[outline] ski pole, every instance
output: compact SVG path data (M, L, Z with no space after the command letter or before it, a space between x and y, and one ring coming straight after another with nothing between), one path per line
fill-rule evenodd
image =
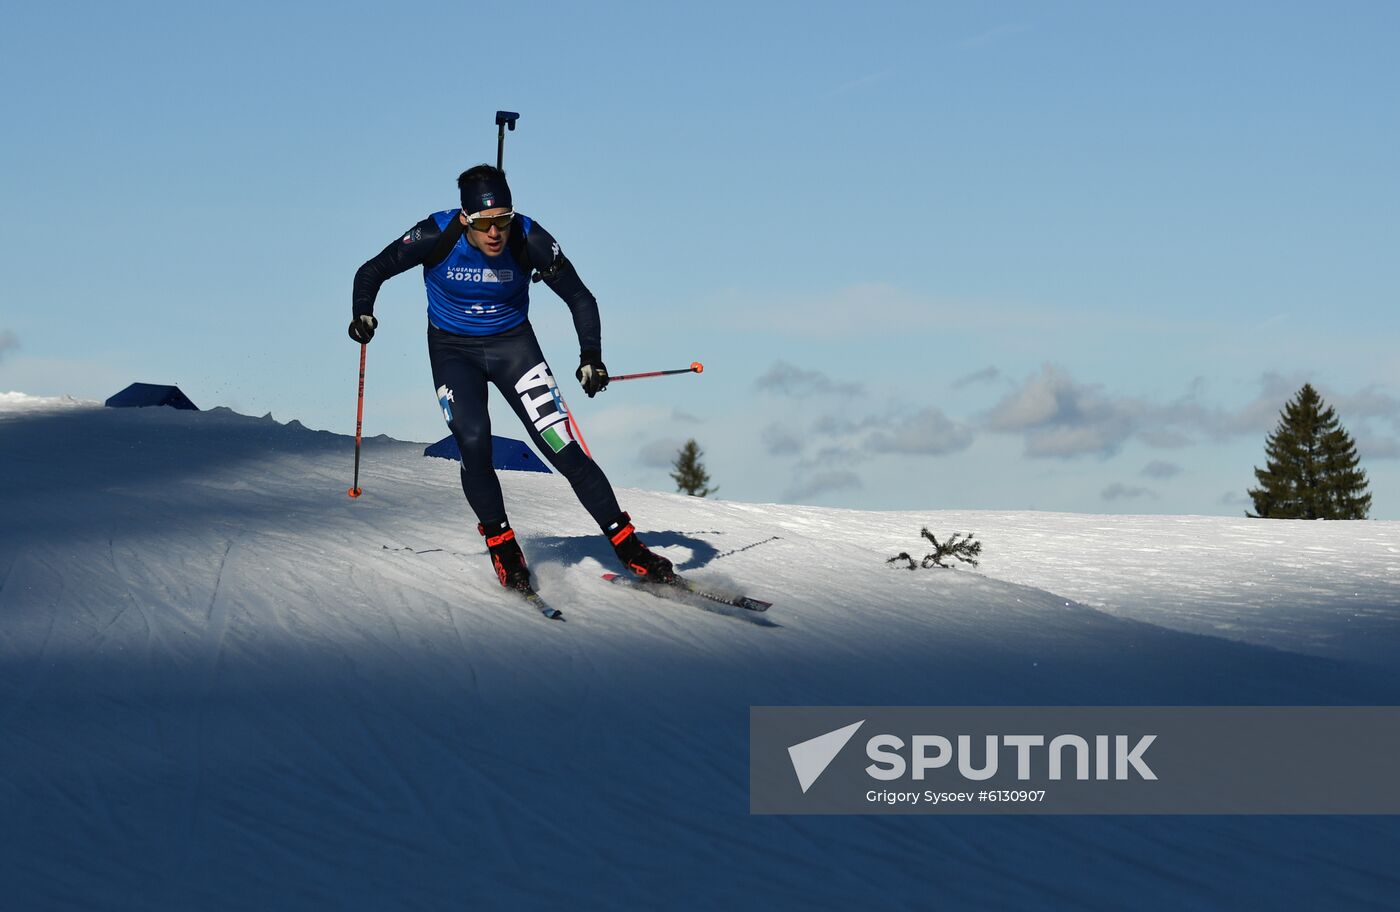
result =
M357 413L355 447L354 476L351 488L347 492L351 498L358 498L362 492L358 484L362 436L362 427L365 373L367 344L362 342L359 373Z
M503 150L506 128L513 132L516 128L516 122L520 116L519 113L497 110L495 122L498 127L498 145L497 170L503 169Z
M703 364L694 361L688 368L647 372L612 376L609 382L613 382L636 379L691 373L703 373Z

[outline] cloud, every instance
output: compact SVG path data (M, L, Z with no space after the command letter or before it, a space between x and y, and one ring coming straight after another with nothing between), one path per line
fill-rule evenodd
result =
M1146 498L1156 498L1157 494L1150 489L1134 486L1126 486L1120 483L1115 483L1108 486L1101 491L1101 498L1106 501L1114 501Z
M1252 508L1254 502L1247 495L1240 492L1231 490L1223 493L1218 499L1217 503L1223 506L1240 507Z
M803 440L789 425L774 423L764 428L760 435L760 439L767 453L774 456L799 455L803 448Z
M1072 458L1086 455L1113 456L1131 439L1161 450L1194 445L1203 435L1219 441L1242 436L1263 436L1277 425L1280 411L1307 380L1305 375L1268 372L1258 378L1259 393L1242 407L1230 410L1205 403L1206 383L1197 377L1182 396L1163 404L1130 397L1111 397L1101 386L1078 383L1065 369L1046 363L1039 373L1029 378L979 418L982 427L995 431L1025 435L1025 455L1034 458ZM1391 450L1390 438L1369 434L1368 421L1389 421L1400 432L1400 400L1374 387L1349 395L1321 391L1325 401L1336 406L1345 426L1347 413L1356 416L1358 437L1366 437L1376 445L1376 452L1387 459Z
M1089 454L1111 456L1137 431L1136 414L1144 410L1144 405L1128 399L1113 401L1096 386L1077 384L1064 370L1047 363L1038 374L1001 400L985 417L986 426L996 431L1025 433L1025 455L1035 458L1051 457L1066 458Z
M1153 428L1139 432L1139 438L1151 446L1168 447L1195 443L1193 434L1204 434L1218 441L1243 436L1263 436L1275 428L1286 405L1304 384L1312 381L1306 373L1281 374L1276 372L1264 372L1256 380L1259 391L1254 398L1239 408L1229 409L1206 405L1203 400L1206 385L1199 379L1193 382L1187 394L1164 406L1153 408L1144 414L1144 424ZM1400 431L1400 401L1372 386L1353 394L1342 394L1314 383L1327 405L1334 406L1345 426L1349 416L1359 419L1378 418L1396 422Z
M1158 460L1154 460L1144 467L1140 474L1146 477L1158 479L1166 479L1174 477L1182 473L1182 467L1173 463Z
M1137 433L1137 438L1149 446L1158 449L1178 449L1193 445L1197 440L1183 431L1169 430L1155 430L1140 428Z
M818 417L813 423L812 429L815 434L831 437L856 434L869 429L885 427L888 419L874 416L866 416L857 420L843 415L826 414Z
M959 377L955 384L1004 383L992 408L968 418L946 414L940 407L879 398L878 412L866 413L863 402L840 400L811 416L773 422L759 434L761 443L769 456L785 458L791 470L787 498L795 502L860 486L860 479L879 465L878 458L936 458L967 451L979 436L989 432L1018 436L1026 458L1067 460L1087 457L1108 458L1126 450L1130 444L1158 448L1182 447L1248 436L1259 441L1277 422L1278 412L1307 378L1272 371L1257 376L1253 390L1245 389L1237 407L1223 407L1211 401L1211 386L1199 377L1185 384L1178 396L1151 399L1135 395L1116 395L1109 386L1080 382L1064 367L1049 363L1014 383L993 367ZM1400 401L1384 387L1368 387L1350 395L1323 396L1357 417L1350 427L1363 460L1400 459L1400 423L1392 434L1386 422L1400 422ZM1184 458L1135 461L1138 485L1126 480L1099 490L1102 501L1128 503L1162 497L1159 484L1186 474ZM789 395L810 390L852 392L854 384L842 385L823 373L778 361L759 382L760 387ZM1248 504L1247 500L1225 504L1230 507Z
M791 502L806 500L821 494L842 490L857 489L864 487L856 473L846 470L836 470L816 474L796 482L783 494L784 501Z
M1102 423L1092 423L1079 426L1054 427L1036 431L1028 435L1025 442L1025 455L1031 458L1068 458L1088 454L1097 455L1105 458L1115 455L1133 430L1127 422L1109 421Z
M1372 423L1387 424L1400 433L1400 399L1371 384L1354 393L1343 393L1321 384L1314 383L1326 406L1333 407L1343 427L1351 433L1363 462L1372 459L1400 459L1400 440L1377 431ZM1276 428L1286 405L1309 378L1302 374L1285 376L1268 372L1260 378L1261 395L1238 413L1226 416L1219 424L1225 433L1264 435Z
M638 454L638 462L647 467L671 469L679 451L687 441L670 438L662 438L650 442L642 447Z
M789 486L782 496L785 501L798 502L829 492L863 488L863 483L857 471L869 461L869 455L847 440L812 437L801 442L803 449L810 447L813 439L823 442L823 446L793 464ZM772 430L774 437L764 443L780 443L781 426L773 425L765 433Z
M1344 425L1350 420L1377 418L1388 420L1400 430L1400 400L1380 390L1373 386L1369 386L1353 394L1345 394L1322 392L1324 399L1335 408Z
M911 413L901 412L852 418L844 414L824 414L813 420L810 438L824 442L828 446L815 458L808 460L807 464L842 465L864 462L873 454L890 454L924 456L939 456L961 451L969 447L975 436L973 428L950 419L935 407L928 406ZM834 454L840 454L839 462Z
M1361 467L1365 469L1365 462L1369 460L1383 460L1400 458L1400 441L1394 438L1377 435L1364 431L1358 431L1353 437L1356 444L1358 456L1361 460Z
M1049 426L1065 420L1074 410L1075 385L1066 373L1046 363L1039 376L1032 378L1019 388L1002 399L989 413L987 423L992 429L1002 431L1024 431Z
M948 418L937 408L927 407L906 418L895 418L890 420L890 429L874 431L865 441L866 450L918 455L943 455L964 450L972 443L973 433L968 427L954 422Z
M857 396L863 394L863 387L857 383L846 383L834 381L820 371L806 370L784 361L778 361L763 375L755 381L755 387L762 391L799 398L821 395Z
M838 444L824 447L810 457L799 462L795 467L798 472L810 472L814 470L827 470L858 467L866 462L868 457L862 451Z
M1153 414L1153 423L1202 432L1216 439L1248 435L1261 437L1275 428L1286 405L1305 383L1313 382L1306 373L1285 374L1266 372L1258 377L1259 394L1240 409L1231 410L1205 406L1200 401L1200 385L1195 386L1188 395ZM1389 421L1400 431L1400 400L1372 385L1349 395L1314 383L1325 403L1335 409L1344 426L1373 419Z
M992 383L1001 377L1000 371L995 367L988 367L978 371L964 376L954 381L951 385L953 389L962 389L970 385L980 383Z
M0 333L0 362L2 362L10 351L16 350L20 347L18 338L11 330L2 330Z
M1239 410L1232 412L1224 410L1199 408L1183 418L1196 417L1198 425L1205 431L1218 438L1241 435L1266 433L1274 428L1285 405L1307 381L1306 377L1297 374L1286 376L1272 372L1267 372L1259 377L1260 393L1255 399Z

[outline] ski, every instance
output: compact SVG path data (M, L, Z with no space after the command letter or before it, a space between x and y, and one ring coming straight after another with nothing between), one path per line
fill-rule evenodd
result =
M523 590L509 590L515 593L534 606L548 619L562 621L566 621L561 611L550 606L538 593L531 589Z
M603 573L602 578L607 581L659 595L663 594L662 587L668 586L689 594L716 602L756 612L763 612L770 608L772 603L740 595L731 595L707 589L701 585L677 576L673 583L653 583L635 577L612 573Z

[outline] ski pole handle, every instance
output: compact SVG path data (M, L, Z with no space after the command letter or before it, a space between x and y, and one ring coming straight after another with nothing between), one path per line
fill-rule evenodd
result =
M358 484L362 437L362 429L364 390L367 344L362 342L360 358L355 447L354 476L351 487L347 493L352 498L358 498L362 492Z
M689 367L682 369L676 369L619 375L610 377L609 382L613 382L636 379L691 373L702 373L704 368L700 362L693 362Z

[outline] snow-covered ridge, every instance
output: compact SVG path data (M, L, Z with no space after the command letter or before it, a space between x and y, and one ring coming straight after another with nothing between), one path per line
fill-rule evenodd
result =
M0 807L8 858L0 888L20 908L433 908L466 904L519 908L885 906L1105 906L1105 897L1131 895L1138 907L1277 907L1385 902L1400 830L1393 819L1105 818L750 818L747 813L747 712L749 705L1354 704L1400 702L1393 657L1400 642L1400 522L1306 523L1203 517L1131 517L927 510L887 513L716 501L632 489L618 492L645 538L693 576L775 602L765 616L673 604L601 582L616 559L560 477L505 472L506 501L542 591L570 620L558 625L503 594L495 582L450 461L422 457L422 444L366 440L359 500L348 499L352 439L228 411L65 408L12 413L0 433ZM900 550L922 555L919 527L975 533L985 548L979 570L898 570L884 562Z
M91 400L81 400L67 395L50 397L35 396L13 391L11 392L0 392L0 418L10 415L75 408L87 408L100 407L102 403Z

